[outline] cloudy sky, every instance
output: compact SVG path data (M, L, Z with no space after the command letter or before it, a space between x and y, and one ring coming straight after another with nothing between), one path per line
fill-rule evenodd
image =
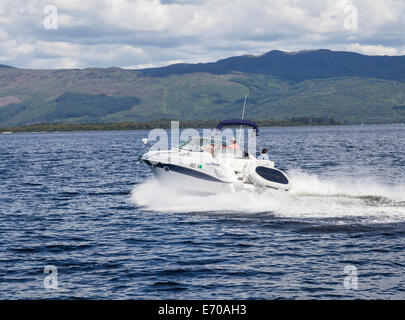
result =
M44 0L0 0L0 64L7 64L22 68L36 68L47 69L56 68L115 67L136 68L165 65L180 62L206 62L241 54L261 54L271 50L296 51L323 48L379 55L405 55L405 1L399 0ZM55 7L58 15L55 20Z

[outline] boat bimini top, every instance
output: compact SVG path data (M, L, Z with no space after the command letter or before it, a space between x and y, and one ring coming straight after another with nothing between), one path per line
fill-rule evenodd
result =
M224 128L222 127L230 126L234 126L239 125L243 126L244 125L249 126L255 129L256 131L256 135L259 135L259 129L258 125L254 122L249 120L235 119L229 119L231 120L226 120L219 122L216 128L217 130L221 130Z

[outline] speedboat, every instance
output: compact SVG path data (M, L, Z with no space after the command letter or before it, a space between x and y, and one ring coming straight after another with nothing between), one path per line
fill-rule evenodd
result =
M212 136L206 137L192 137L176 146L163 150L155 150L151 147L147 148L150 143L146 138L142 139L146 153L141 156L140 160L148 166L161 183L169 187L183 191L202 193L237 192L241 190L261 191L269 188L279 190L288 191L291 186L287 174L276 168L274 162L270 160L260 160L246 149L228 143L221 134L226 126L249 126L251 135L255 140L259 133L259 129L256 123L248 120L234 119L219 122Z

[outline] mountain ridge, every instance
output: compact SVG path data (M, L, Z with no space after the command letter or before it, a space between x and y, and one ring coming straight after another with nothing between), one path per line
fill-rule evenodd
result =
M10 69L8 68L13 69L17 69L15 67L7 65L0 64L0 68L3 69Z
M140 69L143 74L151 76L167 76L173 74L183 74L199 72L206 72L220 74L232 72L239 72L279 76L286 79L300 81L313 78L324 78L344 76L357 76L387 79L405 80L405 56L369 56L353 52L339 51L334 51L327 49L320 49L316 50L305 50L297 52L285 52L278 50L273 50L258 56L249 56L245 55L226 58L218 60L215 62L192 64L175 64L163 67L156 68ZM295 65L294 69L290 68Z

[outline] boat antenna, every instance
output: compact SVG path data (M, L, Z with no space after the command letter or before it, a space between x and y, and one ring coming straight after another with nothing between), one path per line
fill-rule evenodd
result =
M247 94L245 94L244 103L242 112L242 116L241 118L243 121L244 117L245 111L246 106ZM240 145L241 136L242 132L242 126L241 124L240 129L238 141L238 145Z

